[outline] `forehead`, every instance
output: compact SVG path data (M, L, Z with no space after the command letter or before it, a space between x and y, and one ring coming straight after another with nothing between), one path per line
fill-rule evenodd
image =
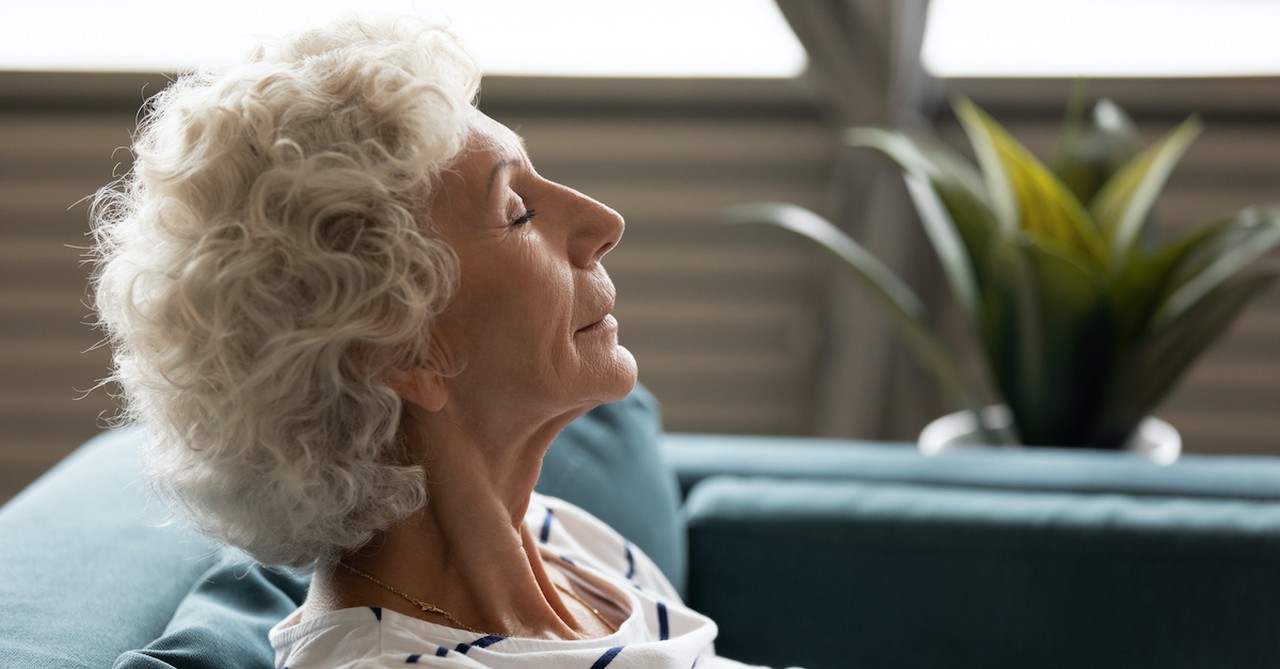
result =
M474 111L471 121L468 141L463 160L472 159L477 162L487 161L492 164L512 160L524 161L528 159L523 139L509 128L479 111Z

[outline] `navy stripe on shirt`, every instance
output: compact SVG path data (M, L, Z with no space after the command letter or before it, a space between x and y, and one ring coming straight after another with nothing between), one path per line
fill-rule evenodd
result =
M659 626L659 632L660 640L669 640L669 624L667 607L663 602L657 602L657 614Z
M609 665L619 653L623 650L623 646L616 646L609 649L592 665L591 669L603 669Z
M461 654L465 654L473 647L486 648L507 638L507 637L499 635L487 635L469 643L461 643L456 646L455 650Z
M629 580L634 578L635 574L635 561L630 542L625 542L624 545L625 555L628 567L625 577Z
M470 643L471 646L482 648L486 648L507 638L507 637L499 635L487 635Z
M549 539L553 516L553 509L548 508L540 531L539 540L542 543L547 543Z

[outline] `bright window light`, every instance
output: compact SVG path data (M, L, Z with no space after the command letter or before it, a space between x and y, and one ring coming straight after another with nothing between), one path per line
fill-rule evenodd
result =
M1267 0L931 0L922 58L928 72L943 77L1154 77L1280 75L1280 48L1276 47L1280 15L1280 2Z
M301 3L270 0L223 0L197 3L168 0L85 1L81 2L32 2L0 24L0 70L169 72L236 59L260 42L353 12L411 14L450 22L489 74L569 76L663 77L792 77L804 70L806 54L772 0L647 0L638 3L589 0L310 0Z

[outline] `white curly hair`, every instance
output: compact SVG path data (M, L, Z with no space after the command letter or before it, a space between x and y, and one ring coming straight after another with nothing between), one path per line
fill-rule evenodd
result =
M446 29L411 20L349 20L297 35L224 71L184 74L151 101L134 141L134 166L124 178L98 192L93 209L94 303L115 356L111 377L125 393L120 420L141 422L152 434L144 459L152 484L202 531L243 550L264 564L302 567L355 548L426 503L425 473L406 456L401 425L402 400L383 379L390 369L426 359L431 325L451 295L458 273L453 252L433 235L426 206L437 178L463 151L479 83L479 69Z

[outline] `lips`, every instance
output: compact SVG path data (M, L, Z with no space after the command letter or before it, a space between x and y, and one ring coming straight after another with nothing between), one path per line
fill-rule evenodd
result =
M601 329L605 329L616 324L616 320L611 314L615 304L615 298L611 293L607 298L603 307L596 312L598 315L593 321L577 329L575 333L582 333Z

